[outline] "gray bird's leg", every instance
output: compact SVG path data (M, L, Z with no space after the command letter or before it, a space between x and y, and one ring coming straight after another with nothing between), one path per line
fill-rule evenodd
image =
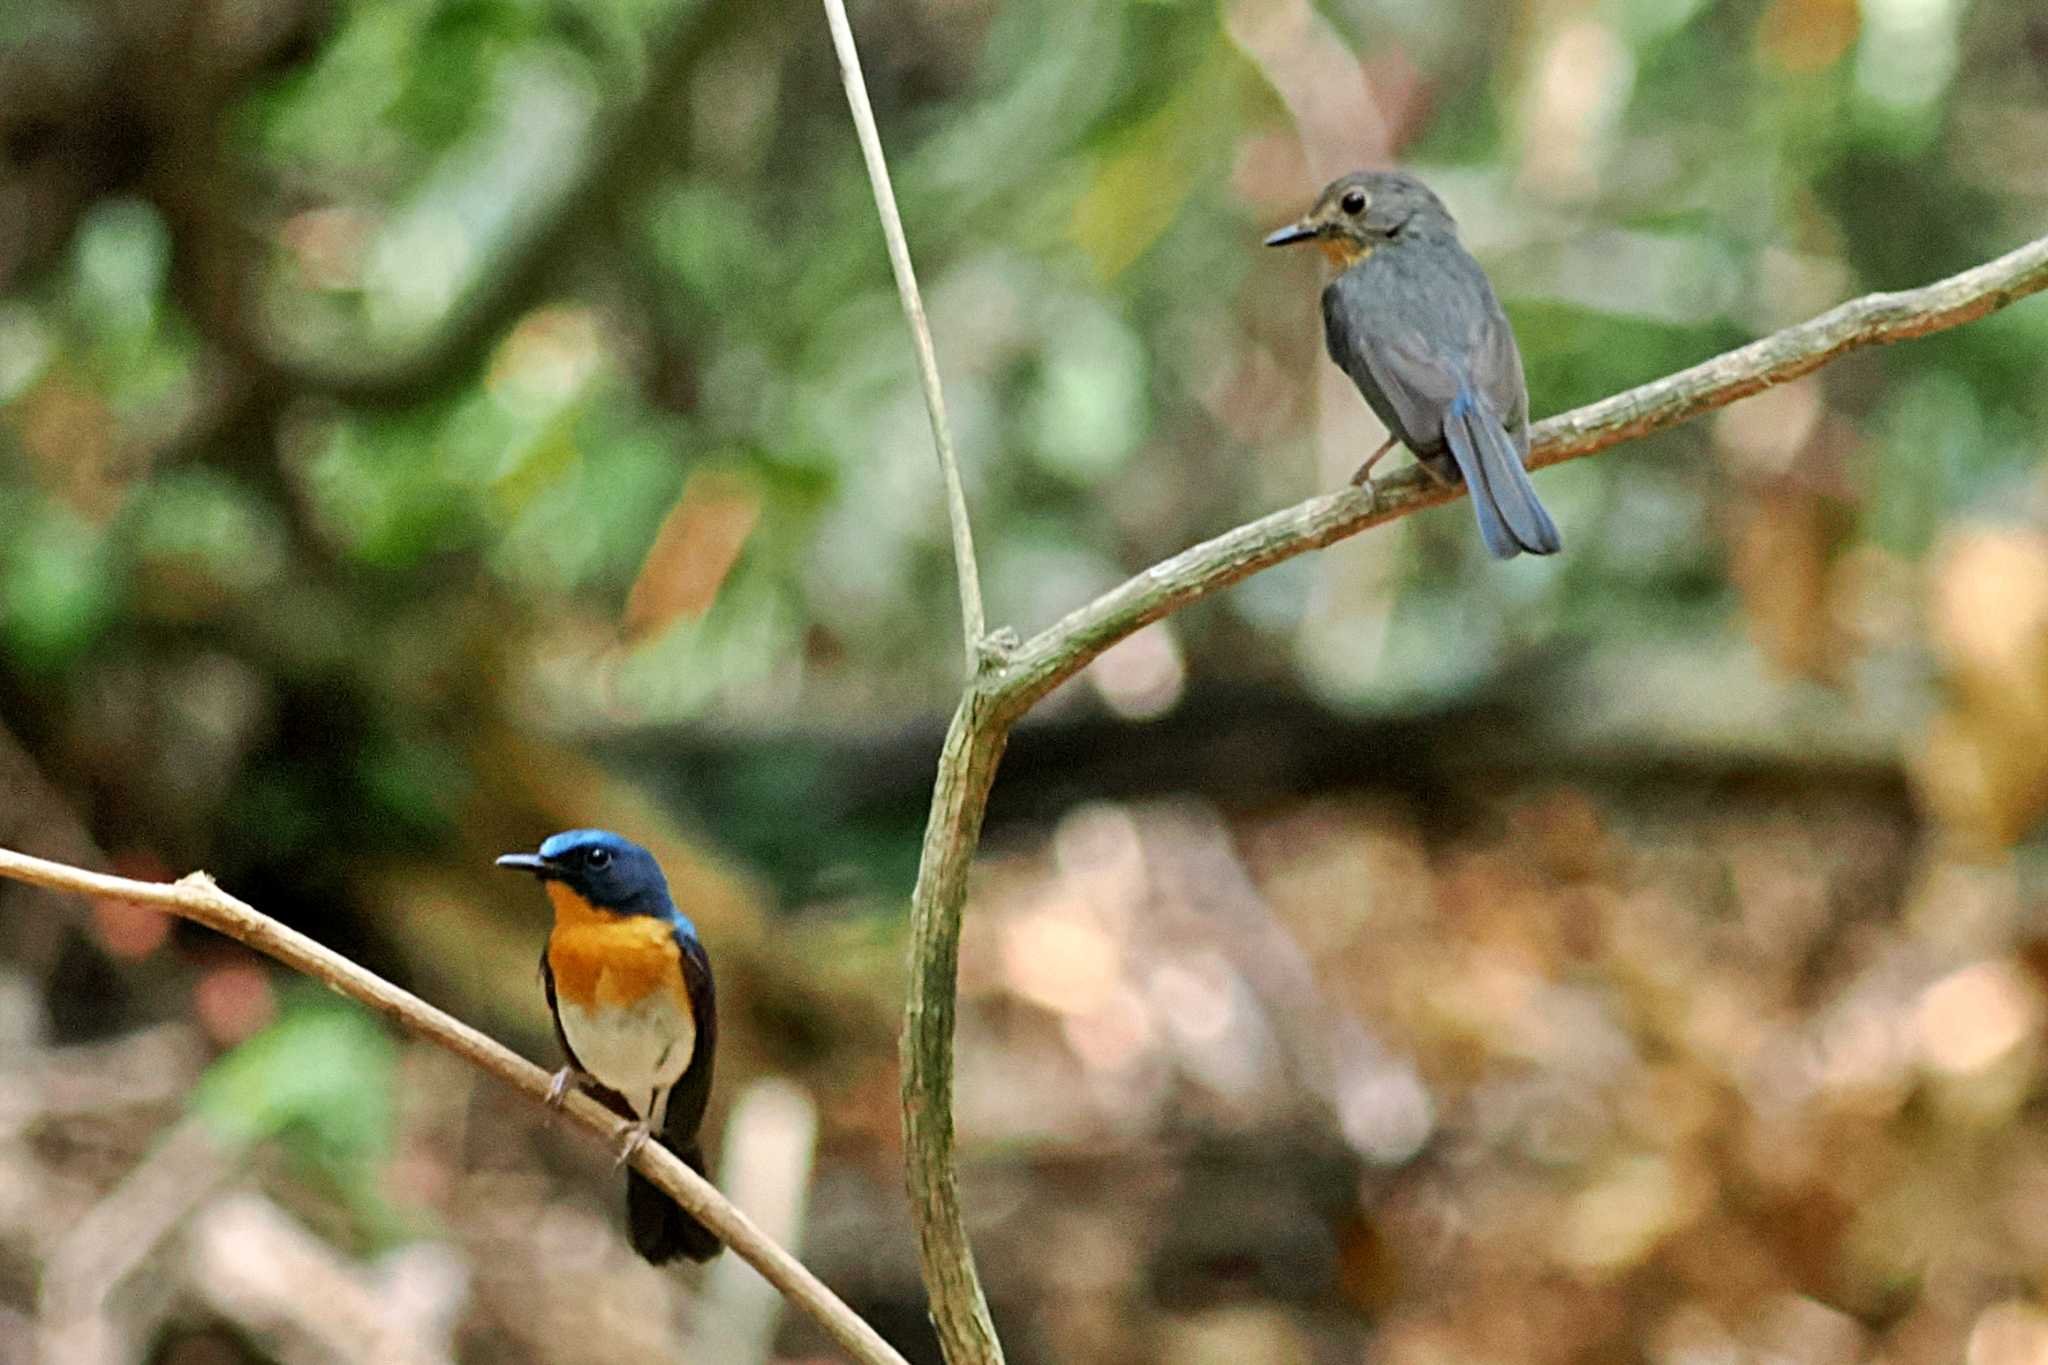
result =
M1418 459L1417 463L1438 487L1449 489L1458 487L1461 480L1453 477L1440 466L1449 462L1448 457L1440 455L1433 459Z
M1353 486L1370 488L1370 472L1381 459L1399 442L1398 437L1390 434L1386 440L1369 456L1352 476L1349 481Z

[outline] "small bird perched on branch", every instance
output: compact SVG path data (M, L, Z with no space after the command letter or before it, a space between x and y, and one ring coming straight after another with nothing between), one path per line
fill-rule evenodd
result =
M558 1105L570 1085L593 1083L598 1099L637 1124L620 1159L622 1163L657 1129L667 1147L701 1176L707 1170L698 1138L711 1087L716 1037L715 999L710 963L692 922L676 908L660 866L646 849L606 830L575 830L553 835L534 853L506 854L496 864L540 878L556 916L541 963L547 1001L568 1064L554 1076L550 1099ZM628 1232L635 1251L652 1263L663 1264L679 1255L703 1262L722 1250L717 1236L637 1171L628 1171Z
M1340 271L1322 293L1326 345L1333 361L1348 374L1391 435L1352 476L1352 484L1370 487L1371 468L1397 443L1407 446L1428 473L1448 484L1454 471L1468 486L1482 538L1492 555L1551 554L1562 548L1558 532L1527 477L1528 403L1522 361L1510 326L1482 269L1458 241L1454 221L1437 196L1417 179L1400 171L1349 174L1329 184L1306 216L1264 238L1269 247L1315 240Z

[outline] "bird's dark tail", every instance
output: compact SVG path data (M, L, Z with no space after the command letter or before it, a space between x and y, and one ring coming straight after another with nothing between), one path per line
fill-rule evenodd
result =
M1445 415L1444 432L1451 454L1469 490L1482 538L1492 555L1506 560L1524 552L1540 555L1556 553L1562 546L1557 528L1537 497L1516 444L1488 403L1462 387Z
M701 1263L720 1253L723 1246L713 1232L637 1171L628 1171L627 1204L629 1237L634 1250L652 1264L663 1264L681 1256ZM692 1143L674 1149L679 1157L699 1175L707 1174L702 1148Z

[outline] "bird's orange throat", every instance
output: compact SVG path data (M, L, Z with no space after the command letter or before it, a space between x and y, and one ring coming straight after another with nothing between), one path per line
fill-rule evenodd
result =
M555 911L557 927L578 924L612 924L627 917L619 914L600 909L565 883L557 880L549 880L543 883L548 898Z
M548 940L548 961L560 996L586 1009L629 1007L658 992L675 996L687 1018L689 1009L673 925L654 916L621 914L601 909L561 882L549 881L545 887L557 918Z
M1322 236L1317 239L1317 244L1334 267L1341 272L1348 269L1371 254L1371 248L1344 236Z

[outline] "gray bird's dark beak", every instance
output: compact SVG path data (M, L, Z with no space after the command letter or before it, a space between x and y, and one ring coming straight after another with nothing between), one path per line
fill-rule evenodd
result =
M1303 223L1296 223L1275 231L1263 239L1263 245L1270 247L1282 246L1316 238L1319 234L1316 229Z
M527 872L539 877L545 878L554 874L556 870L552 863L535 853L510 853L495 859L495 865L502 868Z

